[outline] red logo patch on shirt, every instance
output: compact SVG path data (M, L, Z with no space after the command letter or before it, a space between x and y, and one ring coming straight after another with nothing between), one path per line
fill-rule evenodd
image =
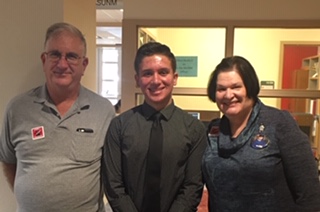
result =
M37 140L45 137L44 127L43 126L39 126L39 127L32 128L31 130L32 138L33 140Z

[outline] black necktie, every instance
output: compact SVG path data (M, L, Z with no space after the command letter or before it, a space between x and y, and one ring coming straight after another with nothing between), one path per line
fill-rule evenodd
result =
M163 116L159 112L153 115L153 124L151 130L150 138L149 143L149 148L147 156L146 171L145 180L144 191L143 212L160 212L160 180L161 170L162 150L163 136L162 129L160 121Z

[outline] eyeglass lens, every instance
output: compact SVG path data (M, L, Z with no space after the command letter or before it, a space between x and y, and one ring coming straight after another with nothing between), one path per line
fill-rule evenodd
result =
M52 62L56 62L60 60L63 56L61 53L62 52L56 51L51 51L47 53L47 54L49 58ZM80 58L76 53L70 52L68 53L66 53L64 57L65 57L66 61L70 63L77 63Z

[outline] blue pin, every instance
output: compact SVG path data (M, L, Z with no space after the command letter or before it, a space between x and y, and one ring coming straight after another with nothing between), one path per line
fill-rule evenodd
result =
M266 148L269 144L270 141L269 140L264 134L264 130L265 128L263 124L261 124L259 128L259 133L253 138L251 143L251 147L255 149L261 149Z

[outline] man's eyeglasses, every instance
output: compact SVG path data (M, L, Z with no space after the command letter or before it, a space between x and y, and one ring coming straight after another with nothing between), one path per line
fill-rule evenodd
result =
M84 57L81 57L75 53L70 52L63 55L58 51L51 51L49 52L44 52L49 60L51 62L56 63L61 60L62 57L64 57L68 64L75 65L79 64L80 59Z

